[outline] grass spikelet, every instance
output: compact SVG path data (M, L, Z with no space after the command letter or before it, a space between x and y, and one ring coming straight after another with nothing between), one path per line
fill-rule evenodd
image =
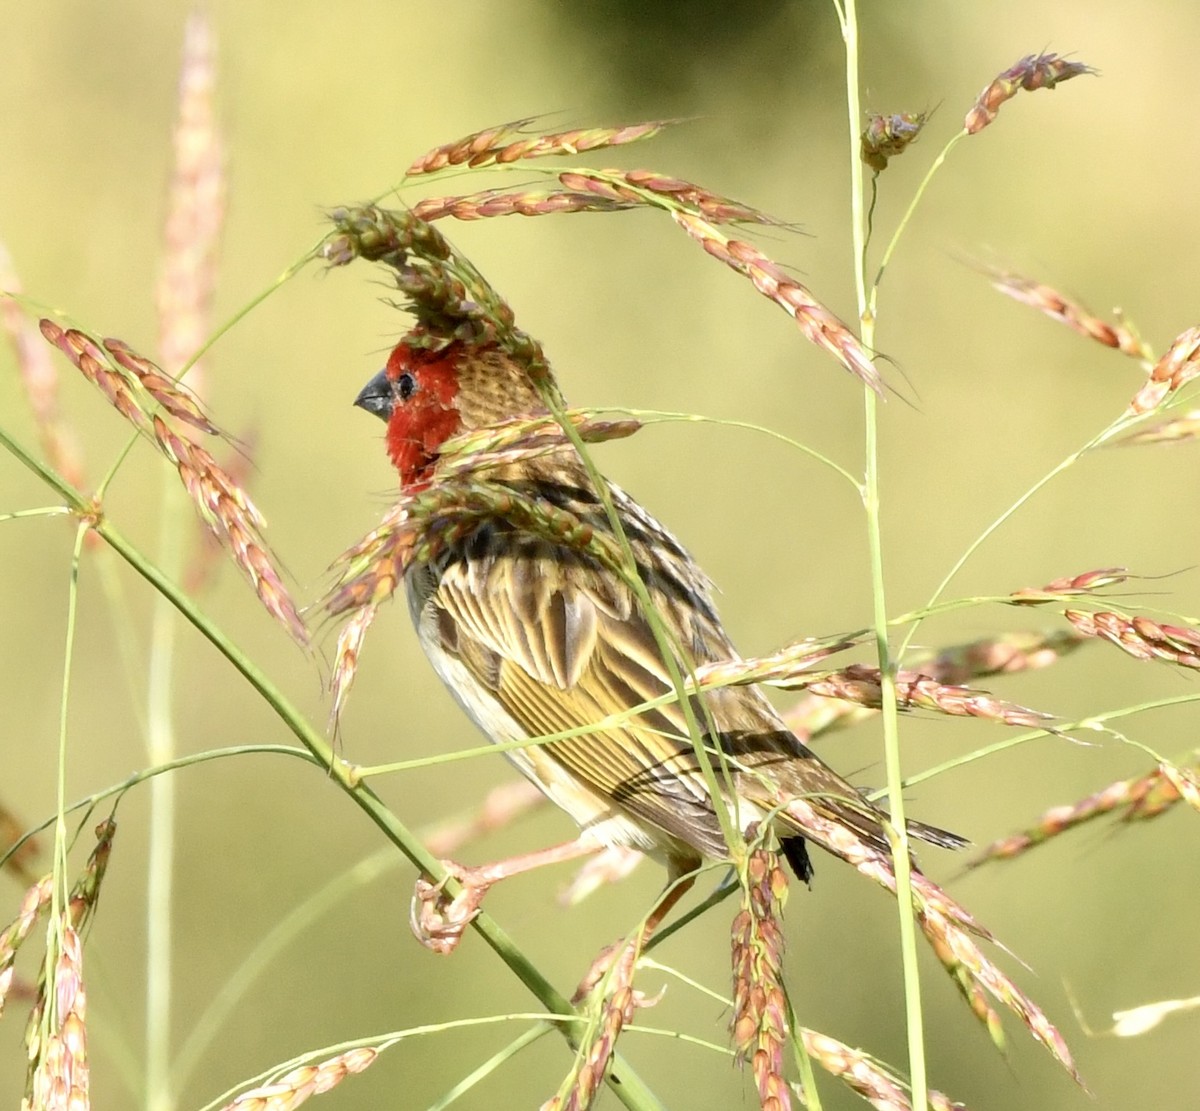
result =
M885 1067L861 1050L852 1048L834 1038L819 1032L802 1028L799 1032L805 1050L812 1059L828 1072L839 1079L879 1111L912 1111L911 1101L899 1082ZM966 1111L965 1105L952 1101L939 1091L929 1091L929 1105L936 1111Z
M860 135L860 153L863 162L877 173L882 172L891 158L899 156L917 139L928 117L928 112L885 115L876 113L869 113L867 126Z
M618 202L625 202L622 206L651 205L672 212L690 213L714 224L745 223L781 227L788 227L785 222L746 204L714 193L694 183L650 170L589 170L566 171L559 175L560 182L569 189L586 192Z
M1085 643L1087 638L1066 629L1044 632L1029 631L1008 633L942 649L934 655L919 660L919 673L944 684L959 685L975 679L1049 666ZM877 713L876 709L857 703L817 695L811 691L784 714L785 721L802 739L815 737L853 724Z
M542 1105L543 1111L587 1111L592 1105L602 1085L615 1051L616 1042L624 1027L631 1022L637 1007L637 998L629 982L620 982L602 1003L596 1022L589 1027L588 1036L577 1055L575 1066L565 1079L558 1093Z
M974 937L993 942L992 934L960 904L926 876L914 869L911 875L913 904L918 924L936 954L978 1015L978 988L983 990L1018 1016L1033 1037L1045 1047L1082 1087L1083 1083L1065 1040L1037 1004L982 952ZM820 815L808 800L798 798L787 801L787 813L805 836L854 867L861 874L896 895L897 882L891 861L847 827Z
M172 417L205 434L220 436L221 432L205 415L198 397L189 387L168 377L151 361L133 351L128 345L119 339L108 338L103 341L103 346L116 364L129 372L136 378L143 389Z
M1200 778L1194 768L1182 768L1167 762L1161 762L1158 769L1163 778L1175 789L1181 799L1185 801L1194 809L1200 811Z
M1097 637L1108 641L1136 659L1145 660L1159 659L1192 669L1200 669L1200 632L1193 628L1155 622L1143 616L1130 617L1113 611L1088 612L1066 608L1064 615L1080 634L1087 637Z
M67 921L72 929L82 932L97 905L100 888L107 868L117 824L110 818L101 822L95 829L97 840L83 872L72 888L66 906ZM13 979L13 967L17 951L30 934L40 915L50 903L54 886L53 876L47 875L27 889L16 917L0 934L0 1016Z
M16 954L23 942L28 938L44 908L48 906L53 893L53 877L46 876L26 890L16 916L0 934L0 1015L2 1015L6 998L12 984Z
M446 440L439 450L438 478L473 474L559 451L571 443L555 418L547 416L509 420L454 436ZM564 415L585 442L592 443L627 438L642 428L641 422L634 419L608 420L594 419L585 410L568 410Z
M1086 638L1065 630L1047 631L1018 631L980 639L966 644L948 647L920 664L920 670L944 683L957 684L973 679L1049 667L1081 646Z
M968 716L991 720L1018 727L1038 728L1053 716L1012 703L997 699L986 693L961 686L943 684L919 672L905 669L897 673L896 692L900 710L924 709L952 716ZM882 704L882 688L879 669L860 664L856 664L806 683L810 693L863 705L871 709L879 709Z
M356 674L359 656L366 634L377 613L377 605L366 604L354 612L351 617L339 632L331 681L332 702L329 720L330 731L336 736L339 731L341 717Z
M1051 89L1062 82L1083 74L1097 74L1096 70L1083 63L1068 60L1057 54L1046 53L1037 55L1027 55L998 75L989 85L984 88L964 119L964 128L967 134L976 134L994 121L1002 104L1011 99L1021 90L1034 91L1043 88Z
M1136 333L1123 323L1110 324L1050 286L1011 272L989 269L987 273L994 288L1020 303L1031 307L1082 335L1139 360L1150 360L1152 356L1150 349Z
M276 1082L258 1087L242 1093L223 1107L220 1111L288 1111L301 1105L311 1097L330 1091L351 1075L361 1073L378 1059L379 1051L376 1047L356 1047L316 1065L305 1065L289 1071Z
M509 489L456 477L415 494L401 498L378 527L334 561L340 577L320 604L332 617L367 604L380 604L395 591L410 561L433 559L441 548L485 518L497 518L551 542L587 553L615 572L624 574L619 548L609 536L598 533L578 517L544 499L530 497Z
M455 253L439 231L409 210L387 210L374 206L335 208L329 215L334 226L317 253L333 266L343 266L357 258L380 262L390 267L397 285L418 324L405 338L410 345L442 347L455 339L471 345L495 343L524 365L536 382L552 383L547 359L539 342L517 327L512 309L469 261Z
M1174 417L1131 433L1115 442L1122 445L1136 445L1190 442L1200 437L1200 409L1193 409Z
M82 946L77 929L65 920L58 924L59 947L53 970L49 995L42 994L32 1016L27 1036L30 1053L30 1063L27 1096L31 1107L41 1111L86 1111L90 1106L86 1027L86 995L82 975ZM47 1002L51 1011L43 1030Z
M840 364L881 397L883 390L880 377L863 346L846 325L812 296L806 287L784 272L781 267L748 243L728 238L709 222L689 213L675 212L674 217L677 223L710 254L750 280L758 290L792 317L808 340L835 357Z
M618 128L575 129L537 135L523 134L536 118L531 117L479 131L462 139L435 148L415 160L406 172L408 176L427 174L453 166L466 166L473 169L553 155L573 155L592 150L629 144L651 138L677 120L652 121Z
M1067 597L1093 594L1108 587L1125 583L1132 577L1126 567L1110 567L1092 570L1072 576L1064 576L1054 580L1040 588L1023 588L1010 595L1014 604L1033 605L1059 601Z
M828 641L811 638L789 645L771 655L702 665L695 672L700 687L715 687L735 685L765 684L785 689L809 686L813 680L806 672L816 664L832 655L861 643L861 636L832 638Z
M332 566L339 578L320 604L333 617L367 605L378 605L394 593L410 560L416 530L408 519L409 500L401 498L385 515L377 527L336 558Z
M472 159L494 157L495 153L521 134L525 128L535 121L536 116L522 119L484 129L452 142L435 147L415 160L406 171L406 176L414 176L436 172L447 167L471 164Z
M784 943L780 919L788 890L787 878L777 853L760 845L751 849L739 866L741 885L741 907L732 923L732 957L734 1004L731 1031L735 1051L740 1061L751 1065L763 1111L791 1111L791 1093L784 1076L784 1058L789 1036L788 1008L782 980ZM755 830L747 830L747 838L754 838Z
M424 220L431 221L450 217L464 222L511 215L534 216L579 212L610 212L637 206L641 201L631 201L566 190L534 190L512 191L500 189L489 189L470 194L444 196L423 199L413 207L414 214Z
M262 532L266 522L243 489L205 448L174 432L161 417L155 416L151 423L152 432L163 453L175 465L184 486L205 524L230 555L249 582L267 612L281 624L299 645L308 646L308 633L297 607L275 566Z
M84 485L82 458L77 438L64 421L59 406L57 373L45 345L37 339L32 325L13 295L21 293L21 286L6 247L0 242L0 322L14 351L19 378L30 406L42 448L50 464L69 482L78 488Z
M1157 408L1183 385L1200 374L1200 327L1192 327L1180 334L1151 370L1148 380L1131 401L1126 411L1127 415L1140 415Z
M222 146L214 111L215 67L215 41L207 17L194 11L187 19L179 84L178 113L173 136L174 162L168 190L163 267L155 294L160 325L159 352L166 367L177 374L202 344L207 332L216 276L217 247L224 220L226 187ZM196 367L190 369L193 388L201 388Z
M982 849L968 864L968 868L975 868L990 861L1014 859L1031 849L1090 821L1121 809L1126 810L1121 819L1126 822L1143 821L1159 816L1180 801L1181 796L1178 788L1161 766L1145 775L1116 781L1073 803L1053 807L1045 811L1030 828L994 841ZM1188 770L1195 776L1195 766L1190 766Z

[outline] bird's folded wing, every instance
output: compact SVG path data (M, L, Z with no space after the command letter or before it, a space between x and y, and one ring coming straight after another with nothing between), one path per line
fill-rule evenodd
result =
M635 708L674 691L652 632L620 583L607 592L592 579L585 585L536 560L497 560L489 569L462 562L447 567L434 593L444 649L454 654L531 737L575 731L577 735L552 741L542 748L586 787L630 813L680 838L719 853L724 842L704 782L696 773L696 760L679 702L669 701L631 713Z

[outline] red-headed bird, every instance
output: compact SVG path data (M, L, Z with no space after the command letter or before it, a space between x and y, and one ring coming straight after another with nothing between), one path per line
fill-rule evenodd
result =
M652 929L688 885L686 877L704 861L730 859L731 855L679 701L644 709L615 726L587 727L675 691L668 666L635 593L623 578L584 551L554 542L497 516L482 519L405 572L405 589L420 643L444 683L484 735L499 743L580 730L569 738L505 751L516 767L580 825L582 835L570 843L479 869L453 868L466 890L451 903L427 884L414 926L425 943L443 952L453 948L488 886L506 875L614 845L633 847L666 862L673 882L650 920ZM846 857L845 842L835 845L821 831L840 830L875 859L889 854L881 812L794 736L764 696L751 685L710 690L690 703L710 750L723 806L740 831L753 822L770 822L798 876L807 881L812 873L803 834ZM527 370L496 346L470 347L458 341L432 351L401 342L355 403L387 421L386 445L405 493L437 485L441 445L456 434L520 417L546 415L546 406ZM711 582L667 529L617 486L608 487L641 576L685 676L701 665L739 659L714 607ZM471 477L566 510L603 535L613 536L608 517L572 444L488 470ZM951 834L913 823L912 834L950 848L966 843Z

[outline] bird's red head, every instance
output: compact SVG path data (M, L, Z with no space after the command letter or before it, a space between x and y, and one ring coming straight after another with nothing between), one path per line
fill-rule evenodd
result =
M462 355L461 345L456 343L439 351L429 351L400 343L392 351L384 369L372 379L356 398L355 404L379 416L387 422L386 441L389 455L399 474L402 489L419 488L427 484L440 446L461 428L462 419L457 403L459 388L458 365Z
M390 354L386 366L362 390L354 403L387 421L386 439L389 455L400 476L401 488L407 491L418 490L430 483L441 445L459 431L482 427L517 415L545 413L545 407L526 371L496 346L469 347L457 341L437 351L399 343Z

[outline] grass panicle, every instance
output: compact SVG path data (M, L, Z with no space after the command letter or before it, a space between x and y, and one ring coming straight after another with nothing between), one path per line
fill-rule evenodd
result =
M790 1035L789 1011L783 978L784 936L782 926L782 913L788 894L788 880L777 852L755 844L739 864L741 904L731 927L734 1004L730 1031L738 1061L750 1064L762 1111L791 1111L791 1091L783 1073ZM753 841L758 831L747 829L748 840Z
M254 1088L240 1094L222 1107L221 1111L291 1111L315 1095L324 1094L340 1084L349 1076L361 1073L378 1059L379 1050L369 1046L360 1046L339 1054L315 1065L304 1065L291 1070L274 1082Z
M1058 836L1103 816L1122 810L1121 821L1128 823L1148 821L1168 811L1182 799L1179 785L1169 775L1164 764L1140 776L1118 780L1072 803L1056 806L1045 811L1032 826L1020 832L996 840L986 846L969 862L968 867L975 868L992 861L1013 859ZM1195 761L1189 765L1180 768L1195 777L1200 763Z
M706 252L750 280L758 291L781 308L794 319L806 339L831 355L845 368L876 394L883 396L882 381L862 343L840 319L817 300L807 288L751 244L728 238L709 221L689 213L677 212L674 219Z
M186 20L176 122L172 138L174 154L172 173L168 187L162 268L156 290L156 305L160 328L158 349L164 366L178 375L203 346L211 326L211 308L216 284L218 247L225 216L227 188L223 148L215 106L216 70L216 39L208 19L195 12ZM199 367L191 366L189 376L193 389L204 392Z
M1116 442L1123 445L1174 444L1190 442L1200 437L1200 409L1192 409L1159 422L1141 426L1136 430L1121 438Z
M357 672L359 657L367 632L374 620L378 609L378 603L368 602L355 610L339 631L334 658L334 664L330 682L331 702L329 722L331 733L335 736L339 735L341 717Z
M452 167L483 168L548 156L573 155L595 150L626 145L652 138L677 120L650 121L622 127L577 129L541 134L526 134L527 130L536 120L536 116L524 119L478 131L462 139L434 148L414 161L407 170L408 177L432 173Z
M243 488L194 437L175 429L163 413L189 431L221 435L202 412L197 399L181 384L175 382L120 340L98 341L78 329L65 329L47 318L39 326L46 339L61 350L138 432L148 436L176 469L186 491L205 525L247 578L264 607L300 645L308 645L308 632L264 538L265 520Z
M19 378L30 408L45 457L58 473L74 486L81 487L85 482L81 448L77 434L66 422L60 409L58 375L50 355L18 300L22 288L10 255L4 245L0 242L0 324L13 350Z
M1015 273L996 269L986 269L994 288L1020 303L1031 307L1066 326L1079 334L1141 361L1149 362L1153 357L1149 347L1134 330L1121 320L1114 324L1103 319L1052 287Z
M1191 669L1200 669L1200 629L1156 622L1144 616L1130 616L1114 611L1085 611L1066 608L1063 615L1082 636L1104 639L1138 660L1161 660Z
M1140 416L1157 409L1182 386L1200 374L1200 326L1188 328L1174 340L1169 348L1153 367L1147 381L1131 401L1126 412L1130 416Z
M995 1034L995 1022L990 1007L981 1014L980 1002L985 993L1012 1011L1029 1031L1082 1087L1083 1082L1064 1038L1037 1004L983 953L975 939L994 940L990 932L936 883L914 869L911 874L912 899L917 921L929 944L977 1015L983 1017ZM896 877L892 861L865 842L850 829L824 817L805 799L793 799L785 805L788 814L805 836L853 866L862 875L897 895Z
M978 718L1026 728L1040 728L1053 719L1052 715L995 698L988 693L957 685L944 684L918 671L900 669L895 677L898 708L903 711L922 709L946 715ZM805 684L810 693L826 698L836 699L878 710L882 704L882 682L879 668L856 664L811 680Z
M631 1023L638 1005L637 996L629 983L619 982L601 1000L595 1021L589 1024L587 1034L577 1053L575 1063L555 1095L541 1105L541 1111L589 1111L600 1091L612 1060L617 1040L625 1027Z
M1063 629L1048 632L1032 631L1005 633L918 656L913 671L943 685L960 686L975 679L1048 667L1086 642L1086 638ZM843 729L877 714L879 709L856 701L830 698L810 691L784 714L786 723L804 739L810 739L836 729Z
M26 1094L27 1106L38 1111L86 1111L90 1106L86 1016L86 995L82 972L82 943L77 929L67 921L57 923L56 933L59 940L48 994L40 996L27 1029L26 1043L30 1058Z
M1033 605L1060 601L1064 598L1093 595L1098 591L1127 582L1133 577L1125 567L1110 567L1096 569L1074 575L1062 576L1039 588L1023 588L1010 595L1015 604Z
M1091 66L1051 53L1027 55L998 75L984 88L964 119L964 130L971 135L976 134L994 121L1001 106L1022 91L1035 91L1042 88L1051 89L1062 82L1081 75L1098 73Z
M14 982L15 973L14 966L17 953L23 943L27 940L44 910L49 906L53 891L53 877L48 875L26 889L16 916L0 933L0 1017L3 1013L5 1002Z
M365 605L382 603L397 587L408 564L415 559L424 563L483 518L499 519L560 545L587 553L615 572L622 571L621 555L614 542L571 513L543 499L459 476L403 498L387 513L379 526L334 562L340 577L322 604L333 617Z
M860 1049L855 1049L823 1033L804 1028L799 1031L804 1051L825 1070L842 1081L878 1111L912 1111L911 1099L898 1079L884 1066ZM951 1100L941 1092L932 1089L928 1092L929 1106L934 1111L968 1111L965 1105Z
M344 266L358 257L388 265L409 310L416 319L416 328L405 337L410 345L440 348L455 340L473 345L496 344L524 366L536 382L551 382L548 362L539 342L515 326L512 309L466 258L457 255L439 231L409 210L388 210L373 206L335 208L329 215L334 227L317 252L332 266Z

